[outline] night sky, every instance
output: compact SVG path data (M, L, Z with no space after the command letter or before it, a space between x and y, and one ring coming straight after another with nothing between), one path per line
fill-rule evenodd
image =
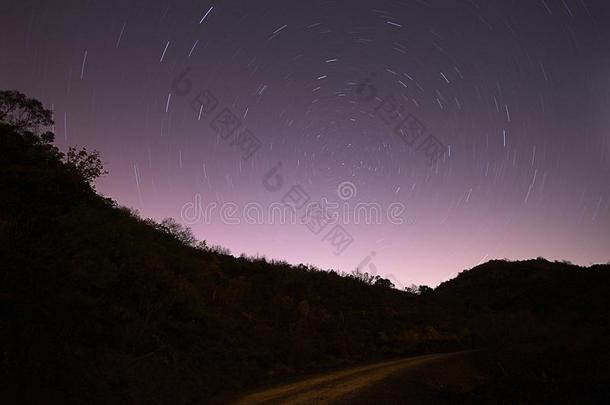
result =
M230 249L233 254L256 255L350 272L356 268L388 277L399 286L438 283L486 260L545 257L585 265L610 261L610 4L605 0L478 0L222 1L0 0L0 89L18 89L54 110L56 143L63 151L71 144L99 150L110 174L97 182L97 191L156 220L171 216L191 227L198 238Z

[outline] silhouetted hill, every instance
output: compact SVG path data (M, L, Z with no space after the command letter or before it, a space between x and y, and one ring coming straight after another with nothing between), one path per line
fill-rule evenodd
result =
M543 332L540 337L546 339L550 333L542 328L564 328L572 331L557 331L555 341L561 341L565 335L570 336L579 331L588 331L592 328L597 328L601 332L610 330L610 293L610 265L597 265L589 267L582 267L562 262L551 262L541 259L513 262L498 260L491 261L459 274L456 278L441 284L434 292L432 300L437 305L445 308L443 322L450 322L455 319L462 323L465 319L470 324L488 321L485 325L486 333L478 333L479 336L490 335L493 340L522 337L533 338L536 333ZM508 322L516 328L507 335ZM527 331L524 325L528 322L535 322ZM591 334L601 338L602 334Z
M487 349L486 381L469 400L487 403L502 399L507 402L552 403L606 403L610 396L610 293L610 265L600 265L581 267L566 263L549 261L540 259L515 262L495 260L461 273L454 279L441 284L427 302L430 317L447 328L467 327L473 338L473 346Z
M565 377L584 370L592 372L588 382L601 378L607 366L609 268L603 265L586 268L540 260L512 263L496 260L467 271L433 291L421 288L420 294L392 289L367 277L320 271L310 266L231 256L224 251L195 241L189 231L169 219L158 224L97 194L91 185L92 173L98 173L95 156L88 154L65 156L52 145L52 138L0 124L0 328L2 397L13 403L167 403L189 403L309 371L367 360L434 351L490 347L517 360L545 351L564 360L571 352L570 364L560 369ZM536 384L544 383L556 361L541 353L534 365L526 361L506 362L514 376L532 375ZM484 386L479 398L490 398L485 389L503 389L502 375L491 373L490 382Z
M369 284L355 277L320 271L310 266L268 262L264 259L235 258L203 244L196 245L186 229L169 220L160 224L144 219L108 199L98 196L72 164L48 141L5 125L0 127L0 255L0 299L3 384L22 391L12 393L26 402L109 401L187 402L299 372L366 359L410 353L414 348L399 345L391 338L419 322L413 303L415 295Z

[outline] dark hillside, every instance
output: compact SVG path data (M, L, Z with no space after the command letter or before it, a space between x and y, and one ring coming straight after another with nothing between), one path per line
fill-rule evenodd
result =
M437 322L448 327L467 327L472 333L474 346L487 348L487 380L469 400L479 400L484 403L502 398L510 402L563 403L605 403L610 396L610 347L610 265L598 265L585 268L566 263L551 262L541 259L516 262L492 261L464 272L454 279L441 284L427 300L428 310Z
M190 401L306 370L362 360L409 353L413 348L392 338L421 322L414 308L415 295L366 283L356 278L301 265L296 267L259 259L235 258L190 240L188 231L171 221L160 224L142 218L95 193L89 184L49 141L4 125L0 130L0 256L2 262L0 296L3 383L13 387L29 387L28 391L13 394L37 403L40 398L102 400Z
M551 262L541 259L513 262L497 260L489 262L462 273L454 279L443 283L435 290L431 301L445 308L443 322L449 322L453 319L461 323L466 320L470 325L477 325L481 330L480 337L487 336L495 341L509 339L526 338L531 341L538 334L541 339L548 339L550 331L545 328L557 328L552 334L555 342L574 339L574 335L581 333L604 338L602 331L610 331L610 265L598 265L586 268L566 263ZM511 333L506 333L507 326L511 328Z

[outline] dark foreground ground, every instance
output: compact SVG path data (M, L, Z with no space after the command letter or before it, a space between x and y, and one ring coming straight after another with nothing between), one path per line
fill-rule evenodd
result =
M396 404L446 404L493 403L608 403L609 390L604 382L563 385L555 380L536 384L534 376L517 376L503 371L501 355L484 351L466 351L419 356L367 365L313 376L289 384L253 392L224 402L236 404L304 404L308 403L357 404L391 403Z

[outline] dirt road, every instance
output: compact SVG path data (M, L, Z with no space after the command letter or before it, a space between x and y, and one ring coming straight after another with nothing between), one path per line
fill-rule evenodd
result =
M360 395L367 397L367 401L386 394L378 391L385 380L391 380L407 374L417 374L422 367L430 369L441 368L450 360L462 356L465 352L426 355L390 361L333 372L311 377L305 380L249 394L237 400L234 404L272 404L341 403L357 403ZM395 398L399 393L394 392L390 394ZM396 390L394 383L391 389Z

